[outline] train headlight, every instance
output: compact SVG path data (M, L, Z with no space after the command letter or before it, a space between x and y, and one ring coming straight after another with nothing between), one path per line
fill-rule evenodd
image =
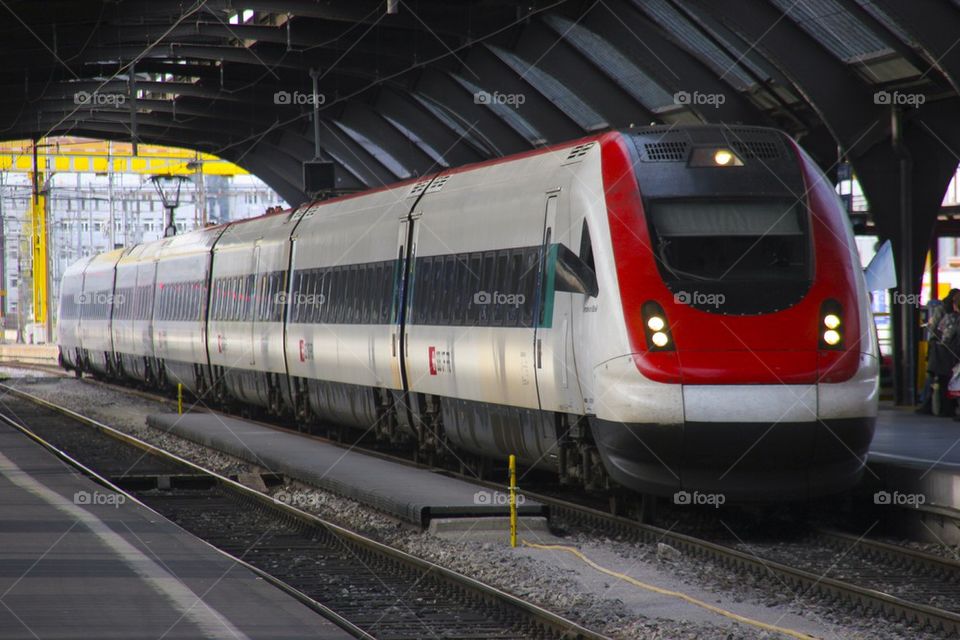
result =
M711 147L695 147L691 152L688 163L688 167L735 167L744 166L744 162L731 148L725 147Z
M648 351L661 351L674 349L672 336L665 312L660 304L652 300L645 302L642 306L642 314Z
M820 309L819 346L822 349L842 349L844 345L843 310L840 302L833 299L828 299L823 302Z

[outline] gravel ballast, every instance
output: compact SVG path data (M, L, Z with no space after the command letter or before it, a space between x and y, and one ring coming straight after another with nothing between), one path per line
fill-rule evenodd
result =
M293 483L270 490L275 494L282 491L284 500L343 526L521 596L615 638L775 638L783 635L731 620L673 597L654 593L592 569L569 553L531 548L510 549L507 544L468 539L442 539L411 528L368 507L330 493ZM660 547L607 538L571 529L564 537L530 541L576 547L595 563L661 589L680 591L718 607L732 610L739 614L820 637L843 638L914 638L937 637L872 616L842 615L824 605L795 597L787 586L770 579L758 579ZM146 426L146 415L169 409L171 405L84 380L44 376L34 371L0 368L0 373L9 376L8 384L75 410L224 475L271 471Z

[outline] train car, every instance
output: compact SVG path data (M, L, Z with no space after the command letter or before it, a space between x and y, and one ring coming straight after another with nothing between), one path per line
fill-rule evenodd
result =
M287 303L287 273L290 262L290 236L300 217L288 211L230 224L214 244L211 274L211 292L207 337L212 389L217 400L259 406L279 415L285 407L292 407L284 355L283 324Z
M151 385L155 380L158 367L153 349L153 333L152 328L154 299L156 290L157 255L163 243L143 243L133 247L121 257L116 266L116 283L115 288L117 303L113 317L112 328L116 371L118 376Z
M295 407L301 418L377 430L391 437L414 432L402 395L404 387L401 353L401 331L395 310L402 288L399 257L408 241L403 221L416 199L409 196L410 185L400 185L373 193L303 207L301 218L292 236L289 307L286 326L285 351Z
M153 350L156 361L158 383L162 386L175 386L181 383L185 389L199 396L208 387L209 363L206 340L206 325L212 250L224 227L213 227L160 240L156 258L155 300L153 306Z
M116 301L115 290L115 266L124 253L125 249L116 249L90 258L83 272L83 291L76 299L79 306L79 344L81 353L79 367L81 371L87 371L95 375L107 377L114 375L114 351L111 328L114 305Z
M80 304L83 291L83 272L92 257L85 257L68 266L61 279L57 315L57 334L60 366L69 371L74 371L78 376L82 374L82 360L79 331L80 323Z
M157 348L168 328L155 341L156 357L190 365L178 375L202 378L203 362L213 364L214 379L231 380L227 365L231 352L241 373L225 385L225 395L244 402L291 411L300 424L337 424L371 431L391 440L411 440L422 455L455 455L467 464L516 454L525 465L555 471L563 481L595 488L622 487L646 494L667 495L679 491L722 493L728 501L785 501L845 490L860 478L874 427L878 395L878 350L852 231L831 184L793 140L779 131L737 126L648 127L609 133L331 201L309 204L281 217L234 225L222 237L207 230L173 241L193 257L177 269L158 258L158 306L166 288L188 277L215 275L213 306L232 301L233 311L214 311L205 326L203 300L190 302L187 329L176 335L180 356ZM282 310L270 310L269 301L279 281L287 284ZM269 280L289 255L285 279Z

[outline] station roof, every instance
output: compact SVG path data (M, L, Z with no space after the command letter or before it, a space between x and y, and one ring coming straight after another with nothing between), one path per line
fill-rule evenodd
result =
M231 160L261 177L291 203L303 202L302 162L315 156L311 99L319 101L320 158L335 163L336 191L354 191L610 129L661 123L723 122L777 126L796 136L830 174L842 158L852 162L876 214L879 231L889 236L897 229L896 213L883 210L903 154L912 152L915 200L952 176L960 146L960 0L475 0L349 0L47 0L7 0L3 3L0 126L4 139L76 135L190 147ZM898 111L904 145L891 145L892 111ZM311 69L318 75L318 96L313 97Z

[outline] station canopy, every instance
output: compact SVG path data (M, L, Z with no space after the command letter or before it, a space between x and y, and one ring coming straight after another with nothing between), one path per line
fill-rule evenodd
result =
M292 204L306 200L302 163L316 157L334 170L327 194L351 192L607 130L647 125L710 122L775 126L795 135L832 177L840 165L855 170L869 201L876 230L885 237L899 237L904 189L915 213L914 255L926 246L946 185L957 167L960 144L960 0L598 0L594 1L324 0L7 0L3 3L0 126L5 139L71 135L188 147L222 157L254 172ZM319 112L316 154L313 115L315 101Z

